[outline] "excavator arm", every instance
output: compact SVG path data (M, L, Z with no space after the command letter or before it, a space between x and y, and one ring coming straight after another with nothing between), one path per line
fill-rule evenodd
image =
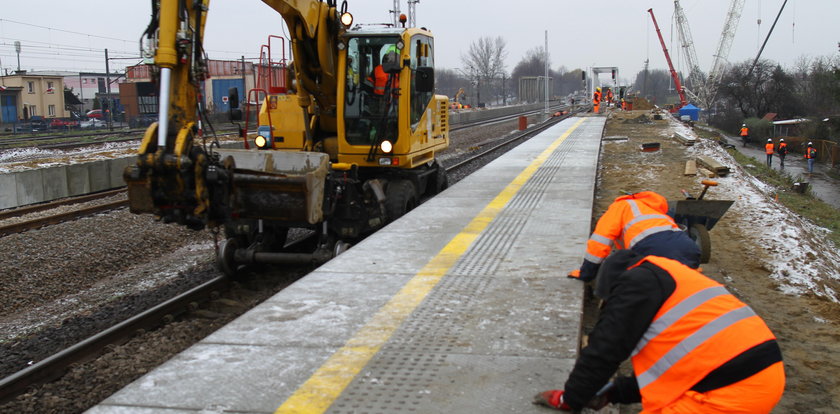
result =
M159 87L159 121L148 128L141 144L137 165L130 166L124 174L128 186L131 211L138 213L153 213L168 221L175 221L193 228L219 225L231 211L224 211L228 203L223 201L232 194L234 164L196 138L203 136L201 83L208 75L202 39L210 0L152 0L152 21L146 32L147 48L144 53L148 63L153 64ZM266 4L281 15L289 26L297 85L296 89L302 115L308 124L312 116L316 116L322 131L336 131L337 69L338 37L346 28L341 24L335 0L263 0ZM340 9L346 11L346 0Z

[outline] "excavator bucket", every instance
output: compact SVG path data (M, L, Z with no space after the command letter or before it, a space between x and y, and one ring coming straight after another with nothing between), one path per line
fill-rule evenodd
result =
M228 166L232 159L233 171L229 203L233 215L242 218L255 218L296 223L316 224L323 220L322 206L329 159L328 154L313 152L261 151L230 149L218 149L217 151Z

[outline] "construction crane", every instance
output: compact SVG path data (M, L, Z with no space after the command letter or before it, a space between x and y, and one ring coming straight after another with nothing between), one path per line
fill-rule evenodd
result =
M700 69L687 17L678 0L674 0L675 10L675 16L678 32L686 61L689 67L689 77L691 88L686 89L687 93L703 108L708 108L714 99L717 90L717 86L722 76L724 68L744 5L745 0L732 0L724 24L718 46L709 75L705 77Z
M745 2L745 0L732 0L727 15L722 31L720 39L714 58L713 65L706 82L707 97L710 102L713 101L717 92L717 87L722 77L724 69Z
M651 7L648 11L650 14L658 36L673 80L680 99L680 106L674 109L674 112L687 104L684 88L682 86L678 76L673 66L671 59L654 14Z
M691 88L685 88L690 97L705 107L706 104L705 99L705 77L700 69L688 21L683 9L680 4L679 0L674 0L675 16L679 36L684 55L689 69L689 80Z

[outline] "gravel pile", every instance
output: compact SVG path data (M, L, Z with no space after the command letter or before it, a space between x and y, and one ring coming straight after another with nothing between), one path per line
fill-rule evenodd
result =
M0 303L4 303L0 316L0 376L7 376L107 327L218 275L214 265L214 237L209 231L191 231L176 225L163 225L147 215L133 215L125 209L23 233L0 238ZM206 307L160 329L140 335L126 344L112 347L102 358L75 367L60 380L32 390L1 406L0 412L31 413L75 413L82 412L281 289L294 279L307 273L309 269L297 269L290 275L289 269L263 268L243 286L233 289L226 297L211 303ZM517 121L491 125L452 132L450 148L439 157L444 165L451 165L487 143L516 131ZM452 177L451 183L462 177Z

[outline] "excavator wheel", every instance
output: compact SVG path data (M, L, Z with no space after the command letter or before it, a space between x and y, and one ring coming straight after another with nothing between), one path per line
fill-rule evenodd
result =
M217 263L220 270L229 277L233 278L237 275L238 266L235 261L234 254L239 244L236 238L228 238L221 242L218 255L217 256Z
M434 183L433 190L435 195L445 190L448 186L448 177L446 169L437 161L435 163L436 171L434 177Z
M399 179L390 182L386 189L386 199L385 204L388 223L396 220L417 206L417 192L411 181L403 179Z
M694 240L701 252L700 263L708 263L711 255L711 242L709 232L705 225L696 223L688 229L690 238Z

